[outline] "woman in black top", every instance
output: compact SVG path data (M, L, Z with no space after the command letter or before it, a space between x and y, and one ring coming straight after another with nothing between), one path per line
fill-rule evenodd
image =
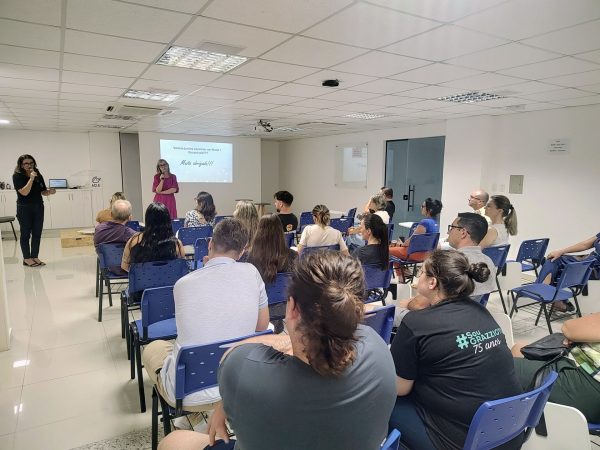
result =
M376 264L381 266L381 270L387 270L389 265L388 228L381 218L381 217L375 214L366 214L363 218L360 224L359 231L364 239L367 241L367 245L356 248L351 255L358 258L362 265Z
M35 159L30 154L25 154L18 158L17 165L13 174L13 185L17 193L17 216L20 226L20 243L24 260L23 265L29 267L41 266L46 265L38 257L41 236L43 227L44 215L44 207L42 195L47 196L57 193L54 188L47 189L43 176L39 172Z

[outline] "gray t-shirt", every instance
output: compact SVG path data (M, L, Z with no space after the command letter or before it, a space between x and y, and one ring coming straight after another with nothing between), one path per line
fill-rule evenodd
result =
M359 340L356 344L357 353L355 363L339 378L321 376L308 365L297 358L277 351L271 347L259 344L242 345L231 352L223 362L219 371L219 385L227 417L238 439L235 449L243 450L377 450L387 433L389 420L396 398L395 373L393 361L385 343L371 328L360 324L357 334Z
M496 284L495 280L496 270L492 260L488 256L484 254L479 246L468 246L457 249L466 256L470 264L474 264L482 262L487 265L491 272L488 280L482 283L475 282L475 287L471 296L480 296L491 292L496 289Z

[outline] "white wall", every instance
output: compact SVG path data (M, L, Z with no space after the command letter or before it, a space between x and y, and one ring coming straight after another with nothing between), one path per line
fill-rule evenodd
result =
M263 140L261 142L261 201L271 203L271 206L266 208L266 211L275 212L272 205L274 193L280 190L284 190L286 187L280 187L279 168L279 142L275 141Z
M142 192L142 199L145 207L152 202L154 195L151 190L153 177L156 172L156 164L160 156L160 139L164 139L212 142L231 142L233 146L233 183L179 183L180 192L176 195L178 214L182 218L187 211L194 208L195 204L194 199L199 191L206 191L212 194L216 205L218 214L231 214L235 206L235 199L246 198L256 201L261 200L261 143L259 138L221 138L212 136L189 135L140 132L139 137ZM173 173L177 174L176 169L172 167Z

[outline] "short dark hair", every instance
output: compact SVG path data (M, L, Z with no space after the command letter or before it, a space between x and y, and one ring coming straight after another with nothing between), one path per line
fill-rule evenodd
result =
M424 201L425 208L426 210L431 216L433 218L437 217L440 213L443 207L442 202L439 200L428 197Z
M225 218L218 223L214 228L213 232L212 241L213 248L219 253L226 253L230 251L235 251L241 254L248 242L248 230L240 220L233 218Z
M285 204L290 206L293 202L294 198L292 194L290 192L283 190L284 191L279 191L274 194L274 198L279 201L281 201Z
M393 189L388 187L382 187L381 191L384 196L386 197L393 198Z
M464 212L458 214L458 220L457 225L464 228L469 234L472 240L475 244L479 244L480 242L485 236L488 230L488 224L485 218L481 215L476 213L470 212Z

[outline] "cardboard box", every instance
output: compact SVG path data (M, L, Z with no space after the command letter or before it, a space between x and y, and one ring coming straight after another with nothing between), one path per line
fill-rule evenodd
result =
M64 230L60 232L61 242L61 248L68 248L86 246L94 246L93 235L85 234L82 233L78 230Z

